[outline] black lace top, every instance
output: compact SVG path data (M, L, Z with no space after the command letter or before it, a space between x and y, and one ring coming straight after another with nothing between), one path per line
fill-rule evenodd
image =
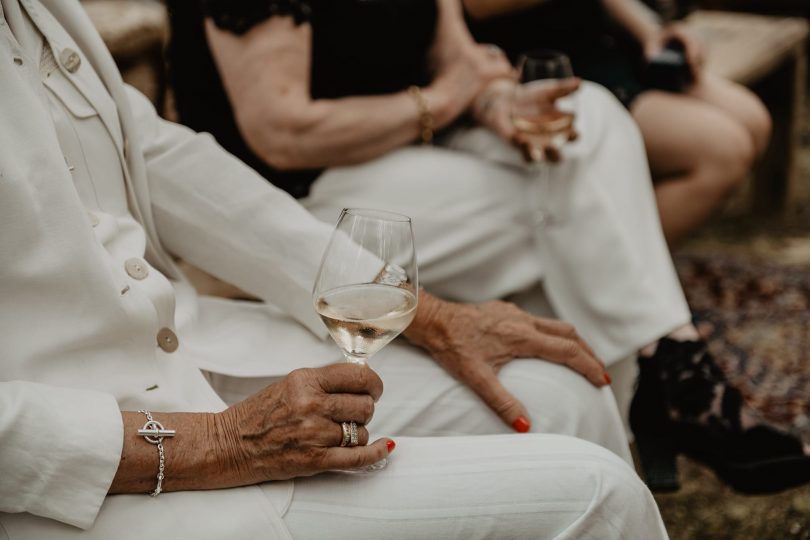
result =
M247 147L234 121L232 111L206 42L203 24L205 17L210 17L219 28L240 34L272 16L292 16L297 24L310 24L312 28L311 94L313 98L336 98L354 95L374 95L397 92L413 84L428 84L427 54L433 39L436 20L436 0L168 0L172 37L169 49L170 76L180 121L196 130L211 132L224 147L254 168L275 184L297 197L304 197L320 171L277 171L266 165Z

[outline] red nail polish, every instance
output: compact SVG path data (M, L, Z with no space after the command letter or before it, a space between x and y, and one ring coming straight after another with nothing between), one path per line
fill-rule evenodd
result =
M604 372L604 379L606 383L608 385L612 383L612 379L611 378L607 372Z
M522 416L519 416L512 424L513 429L520 433L524 433L528 432L530 428L530 424L528 420Z
M390 439L386 442L386 444L388 451L389 454L395 449L396 445L395 441Z

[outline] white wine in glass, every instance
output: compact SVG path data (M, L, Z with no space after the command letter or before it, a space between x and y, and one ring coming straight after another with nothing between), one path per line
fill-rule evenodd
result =
M575 115L571 98L559 100L552 105L539 101L535 97L541 89L551 81L574 77L569 58L561 52L549 50L539 50L525 53L519 59L518 67L521 84L517 85L512 103L512 121L517 131L521 133L533 147L540 151L547 146L561 147L567 142L569 132L574 123Z
M415 294L407 289L380 284L371 283L342 286L323 292L317 300L316 309L334 340L342 350L348 361L362 363L392 340L408 326L414 317L417 301Z
M348 362L362 364L407 328L415 316L418 300L418 276L411 220L406 216L384 211L365 209L343 209L323 257L313 290L313 305ZM386 464L385 460L363 470L375 470L383 468Z

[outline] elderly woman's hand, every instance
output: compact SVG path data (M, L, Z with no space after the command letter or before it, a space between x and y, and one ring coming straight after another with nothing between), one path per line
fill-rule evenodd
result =
M383 392L383 383L377 374L368 367L346 363L315 369L301 369L291 372L287 377L217 415L217 428L222 436L218 440L222 441L220 469L234 476L234 485L250 484L312 475L332 469L354 469L375 463L386 457L393 446L391 439L380 439L368 445L369 434L364 425L371 420L376 402ZM358 423L359 447L340 447L343 436L341 422Z
M474 100L494 80L514 81L516 74L503 52L491 46L477 44L471 41L465 45L447 49L439 48L432 56L435 72L433 81L426 90L431 109L438 118L445 123L454 120L470 108Z
M539 318L527 313L510 303L493 301L478 305L452 303L441 300L423 291L420 295L419 311L416 318L404 335L414 343L428 350L436 361L455 377L466 384L475 392L509 425L519 432L529 431L530 426L527 409L503 387L497 375L500 368L514 358L538 358L565 365L583 375L595 386L600 387L609 384L610 380L601 361L570 325L559 321Z
M472 115L479 123L495 132L521 150L525 160L529 162L544 160L555 163L561 159L561 153L555 142L551 140L541 148L537 147L515 128L512 116L512 109L516 91L516 83L512 81L498 80L490 83L476 99L471 109ZM528 86L523 88L522 100L531 102L538 112L556 110L555 101L571 94L579 89L581 81L576 78L550 81L546 84ZM565 134L568 141L573 141L579 136L572 124Z

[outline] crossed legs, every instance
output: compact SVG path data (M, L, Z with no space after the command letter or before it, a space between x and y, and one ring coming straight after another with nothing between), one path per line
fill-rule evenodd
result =
M314 215L330 223L342 207L367 206L402 212L413 218L422 283L436 295L476 303L522 291L541 281L557 316L573 324L607 364L618 361L690 321L690 315L660 227L642 139L632 119L607 91L593 84L584 84L579 97L578 127L580 139L565 148L562 164L526 167L517 151L483 128L463 133L448 142L451 148L405 148L363 165L330 169L314 184L310 198L301 201ZM553 219L542 223L538 219L545 210Z
M702 80L685 94L650 91L641 94L633 104L632 113L643 134L652 171L657 181L655 192L662 223L668 242L672 245L703 223L711 214L745 178L756 158L762 155L770 138L771 124L768 112L755 95L743 87L709 74L704 74Z
M652 540L666 538L666 533L652 496L632 469L615 455L593 444L563 436L527 434L429 438L398 438L398 445L385 470L363 475L327 474L296 480L294 494L283 520L294 538L327 538L354 540L359 538L414 539L493 539L520 538L599 539L642 538Z
M386 388L369 428L373 434L392 436L398 442L386 469L371 474L353 475L330 473L295 480L291 501L279 510L293 538L385 538L396 539L445 538L449 539L548 538L602 539L635 537L649 539L666 538L666 533L652 496L629 464L630 456L610 389L597 389L568 368L538 360L516 360L507 365L499 374L505 385L525 403L533 418L533 434L513 434L475 395L416 348L396 341L371 359L371 365L383 379ZM215 388L224 383L233 391L239 380L219 376L214 378ZM255 386L263 381L245 379L246 386Z

